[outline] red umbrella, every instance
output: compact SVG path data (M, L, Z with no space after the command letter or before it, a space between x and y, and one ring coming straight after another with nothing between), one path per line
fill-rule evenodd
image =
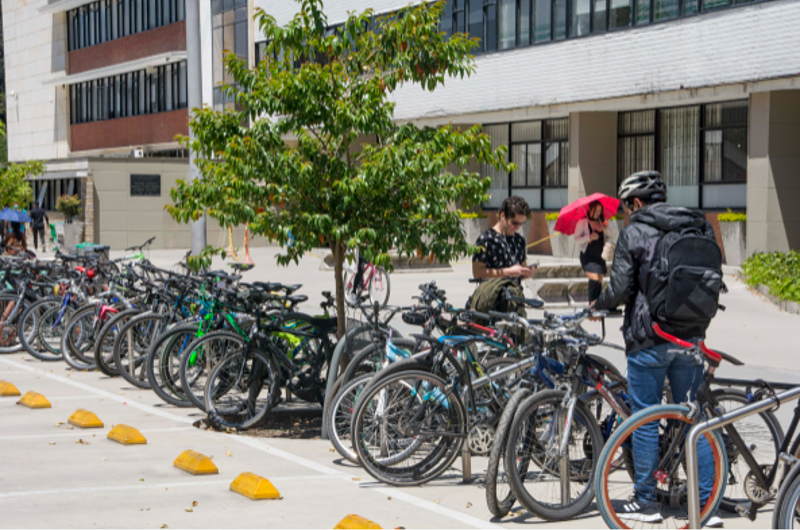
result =
M554 230L565 235L570 235L574 234L578 221L588 216L588 205L594 201L599 201L603 207L603 217L607 220L615 216L619 208L621 201L615 198L600 193L596 193L586 197L581 198L562 208L559 214Z

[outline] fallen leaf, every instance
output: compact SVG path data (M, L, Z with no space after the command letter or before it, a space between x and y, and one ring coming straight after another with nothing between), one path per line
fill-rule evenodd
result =
M89 445L89 442L87 442L81 439L80 439L74 443L77 443L87 445Z
M192 504L193 507L195 507L199 504L198 503L197 501L193 501Z
M186 508L185 511L191 513L193 512L193 509L190 508Z
M164 524L160 525L161 530L162 529L164 529L168 528L168 525L167 524Z
M103 461L107 461L108 459L104 457L102 457L101 460Z
M143 478L138 479L141 481L145 481L145 479Z
M52 445L56 445L56 442L50 441L49 444Z
M386 498L388 499L386 500L392 500L392 497L390 496Z
M210 455L209 458L211 460L213 460L214 456L212 455Z
M231 452L230 451L226 451L226 456L231 457L233 456Z
M352 481L356 481L357 482L361 480L361 478L359 477L352 477L351 479Z
M440 502L440 500L435 500L433 501L435 504L439 504Z
M470 502L469 501L466 505L466 508L470 508L472 507L472 503Z
M72 426L67 426L67 429L70 430L74 430L74 427Z

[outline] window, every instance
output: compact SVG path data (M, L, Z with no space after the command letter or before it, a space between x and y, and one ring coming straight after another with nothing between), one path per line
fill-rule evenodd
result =
M246 0L214 0L212 3L213 53L214 108L218 110L231 109L235 107L235 102L223 93L220 87L224 84L229 84L234 82L232 75L225 69L224 58L226 53L234 53L239 59L248 60L248 46L247 5ZM264 45L263 42L261 48L257 47L256 61L260 60L263 53Z
M73 51L180 21L185 19L185 0L98 0L92 3L67 11L67 39L69 51Z
M567 4L567 0L553 0L554 18L553 36L554 40L562 40L567 38L567 17L566 12Z
M631 26L632 18L632 0L611 0L609 25L609 29L612 30Z
M512 194L525 198L533 209L555 209L563 207L567 203L568 157L568 118L552 120L508 123L484 126L484 130L492 139L493 150L502 145L509 146L510 160L516 164L517 168L509 174L497 171L491 166L482 166L481 174L492 178L491 199L487 207L498 207L504 198Z
M155 67L152 73L143 70L76 84L69 87L70 109L70 124L76 124L187 108L186 61Z
M747 124L748 104L746 100L696 106L620 113L618 127L618 182L636 171L655 169L661 172L667 186L669 202L674 205L698 208L746 207L746 194L748 133Z
M636 0L636 25L646 25L650 23L650 0Z
M570 36L575 37L589 35L591 31L591 0L572 0L572 19Z
M534 19L534 39L535 43L545 42L550 41L552 36L551 25L551 0L534 0L535 4Z
M500 50L509 49L515 47L517 43L517 0L500 0Z
M644 170L655 169L655 128L656 110L618 113L618 133L619 137L618 146L617 180L618 184L635 172Z
M657 22L674 19L678 17L680 13L680 7L679 0L654 0L654 21Z
M607 12L606 5L608 0L595 0L594 10L593 27L593 33L605 33L607 24L606 22Z

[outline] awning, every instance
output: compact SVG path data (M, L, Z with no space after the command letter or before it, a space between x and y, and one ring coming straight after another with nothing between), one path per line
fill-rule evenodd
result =
M186 51L173 51L142 58L127 62L88 71L76 74L58 77L47 80L42 83L44 85L70 85L144 69L153 66L161 66L186 60L187 56Z

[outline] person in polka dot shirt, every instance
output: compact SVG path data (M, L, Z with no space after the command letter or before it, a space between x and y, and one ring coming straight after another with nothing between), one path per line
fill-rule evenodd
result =
M498 222L481 235L474 244L482 249L473 255L472 264L473 277L479 279L485 278L506 277L513 278L519 283L522 279L531 278L535 271L535 267L529 267L527 263L526 244L525 239L516 232L526 220L530 212L529 204L522 198L518 196L510 196L503 201L500 208Z

